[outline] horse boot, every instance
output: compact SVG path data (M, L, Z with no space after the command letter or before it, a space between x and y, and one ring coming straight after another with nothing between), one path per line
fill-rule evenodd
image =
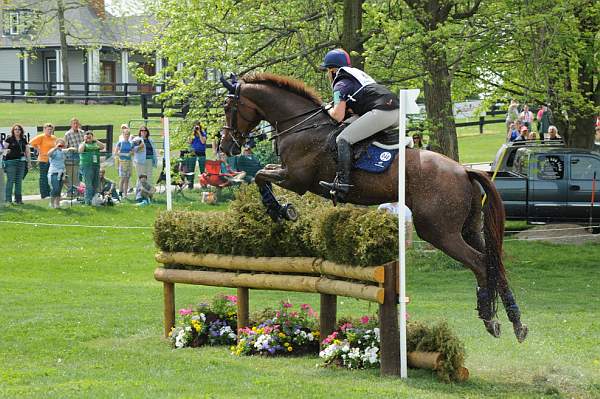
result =
M340 139L337 144L337 168L338 170L334 181L330 183L329 182L321 181L318 183L323 187L329 189L331 195L336 199L344 203L347 194L352 186L350 183L350 175L352 164L352 146L347 140Z
M484 287L477 287L476 291L477 295L477 309L479 316L479 318L483 320L486 330L493 336L497 338L501 335L500 327L500 323L494 317L494 310L493 299L488 289Z

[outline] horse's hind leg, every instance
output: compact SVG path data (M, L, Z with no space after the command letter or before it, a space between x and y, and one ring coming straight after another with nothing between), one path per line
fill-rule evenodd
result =
M485 287L477 289L477 306L479 317L483 320L485 328L493 337L500 337L500 325L498 321L493 318L494 314L490 305L491 301L486 288L487 282L485 258L484 254L478 251L466 242L461 233L457 232L447 234L436 240L430 240L426 237L420 236L431 243L454 259L460 262L474 273L477 281L478 287Z

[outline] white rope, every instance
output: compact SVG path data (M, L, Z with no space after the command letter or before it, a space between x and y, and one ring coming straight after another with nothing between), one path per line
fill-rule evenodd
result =
M153 229L153 227L143 226L120 226L98 225L90 225L68 224L54 224L50 223L30 222L10 221L6 221L0 220L0 223L11 224L16 224L38 226L65 227L79 227L88 228L111 229Z
M600 225L594 225L590 226L580 226L578 227L560 228L537 230L535 231L544 231L542 232L554 231L575 230L592 228L596 228L600 227ZM524 229L526 230L505 230L505 233L519 233L530 230L528 229Z

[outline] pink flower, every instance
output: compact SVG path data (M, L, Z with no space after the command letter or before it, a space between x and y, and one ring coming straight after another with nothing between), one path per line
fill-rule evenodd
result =
M344 324L340 327L341 332L342 331L345 331L346 329L351 328L353 327L351 323L346 323Z
M192 314L192 309L180 309L179 312L180 315L183 316Z
M323 341L325 344L329 344L330 343L336 338L338 334L337 331L336 331L331 334Z
M229 301L233 303L237 303L237 296L233 295L228 295L230 296L226 296L226 299Z
M362 317L361 318L360 320L362 324L368 324L368 323L370 320L369 316L366 316L366 315Z
M290 316L294 318L298 316L298 312L294 311L295 312L291 312Z
M282 305L284 308L291 308L292 306L292 304L288 302L283 302Z
M301 310L305 310L304 311L311 309L310 305L308 304L301 304L300 306Z

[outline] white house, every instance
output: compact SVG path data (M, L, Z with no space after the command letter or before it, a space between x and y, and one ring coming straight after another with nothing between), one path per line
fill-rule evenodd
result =
M45 93L49 83L55 83L54 88L60 93L62 80L61 57L68 57L68 73L71 90L82 91L86 83L104 83L91 88L114 91L123 91L122 83L137 83L127 64L135 62L142 66L148 74L154 74L161 65L162 60L149 60L131 51L131 45L151 39L145 33L143 18L138 16L114 16L106 11L104 0L64 0L68 51L62 55L56 12L57 1L11 0L7 2L0 0L0 19L1 27L0 48L0 95L5 94L10 87L16 88L17 94L24 94L28 92ZM153 88L145 85L130 85L129 91L153 91Z

